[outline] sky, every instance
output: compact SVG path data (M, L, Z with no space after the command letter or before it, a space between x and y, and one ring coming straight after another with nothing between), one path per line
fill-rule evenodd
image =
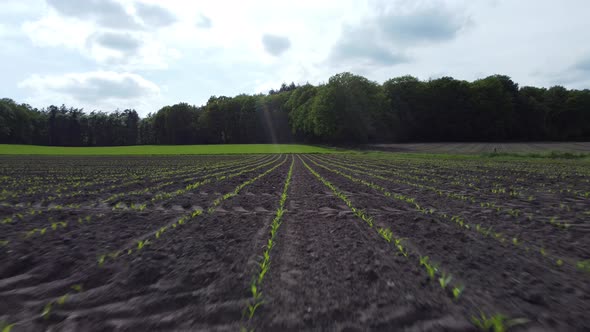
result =
M0 98L7 97L39 108L54 104L108 111L131 108L144 115L180 101L203 106L211 96L264 93L286 82L321 84L339 72L351 72L381 83L390 78L409 74L425 80L446 76L471 81L495 74L508 75L521 86L530 85L544 87L558 85L578 89L590 88L590 0L468 0L446 1L422 0L308 0L288 1L266 0L235 1L137 0L0 0Z

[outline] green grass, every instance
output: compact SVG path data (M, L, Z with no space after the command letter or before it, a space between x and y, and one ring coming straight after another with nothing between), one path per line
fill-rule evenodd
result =
M131 146L105 147L62 147L46 146L24 145L0 144L0 155L205 155L228 154L252 154L275 153L333 153L337 150L323 147L295 144L236 144L214 145L175 145L171 146L159 145Z

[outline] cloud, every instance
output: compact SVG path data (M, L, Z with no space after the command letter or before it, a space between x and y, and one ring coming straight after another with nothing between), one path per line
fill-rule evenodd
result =
M531 76L544 81L546 86L553 86L557 85L571 87L581 89L587 89L590 85L590 54L586 53L573 58L576 60L570 61L569 65L554 67L547 66L542 69L532 71Z
M61 0L47 0L49 5L62 15L83 20L94 20L99 26L118 29L122 28L127 29L137 29L139 26L132 16L128 14L124 7L118 2L111 0L85 0L81 1Z
M92 41L103 47L119 51L123 53L136 53L142 45L142 41L139 39L128 33L124 33L104 32L106 33L97 34L91 37Z
M392 50L391 46L386 43L381 43L377 40L369 37L371 33L370 29L363 29L345 26L343 29L343 34L331 51L329 61L338 64L346 64L350 62L372 65L393 65L409 61L407 57Z
M582 58L573 65L573 69L576 70L590 73L590 55L587 56Z
M361 62L365 65L378 66L389 66L409 62L411 58L406 55L412 48L419 45L448 41L454 39L467 22L455 13L443 7L437 8L432 7L428 8L414 8L408 11L400 8L378 9L377 13L368 16L355 24L343 24L341 36L332 47L328 61L336 65Z
M262 41L263 45L266 52L274 56L279 56L290 48L291 44L288 38L280 36L269 34L263 34Z
M210 18L206 16L201 14L198 19L196 25L197 27L205 29L208 29L212 27L212 22Z
M70 18L64 18L58 15L52 14L33 22L25 22L21 28L36 46L65 47L73 49L80 49L84 47L88 36L93 30L93 26L87 22L78 22Z
M34 75L18 84L20 88L26 88L41 96L55 96L60 103L69 96L75 102L84 104L99 105L103 105L107 102L134 101L144 98L150 98L158 95L160 91L157 85L136 74L130 73L121 73L109 71L95 71L97 72L77 73L72 73L59 76L44 76Z
M146 26L151 27L163 27L168 26L176 22L176 18L174 14L162 7L155 5L141 3L137 3L135 7L136 13Z
M428 8L419 10L404 15L393 12L387 13L379 17L376 22L379 32L383 36L396 43L403 45L412 45L422 43L437 42L450 40L454 39L464 23L454 13L442 8Z
M61 16L55 13L51 13L34 22L27 22L23 24L23 30L36 46L65 47L75 50L81 55L101 65L117 66L109 69L120 71L128 71L150 69L166 69L170 62L179 58L180 53L176 48L169 46L166 40L160 37L157 31L97 28L92 22L80 21L73 18Z

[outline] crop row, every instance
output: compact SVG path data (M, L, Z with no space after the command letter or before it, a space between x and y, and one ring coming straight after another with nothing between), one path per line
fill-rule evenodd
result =
M190 190L194 190L203 185L215 182L219 182L234 178L250 172L253 172L259 169L275 163L279 159L277 157L268 162L251 167L251 166L244 166L251 168L245 169L241 168L239 172L223 175L227 172L222 172L206 176L203 180L193 183L185 187L182 192L183 193ZM49 230L56 231L62 230L67 227L71 222L67 220L60 221L51 223L51 226L39 227L23 232L23 237L29 237L34 235L39 236L46 234ZM101 216L103 214L95 215L89 214L78 218L78 224L84 224ZM175 191L173 195L163 195L152 197L152 202L156 202L155 197L158 200L168 200L181 194L179 191ZM131 210L141 211L145 208L146 204L131 204ZM114 210L118 209L116 205L113 209ZM176 227L173 224L172 227Z
M417 257L421 267L423 267L432 281L438 280L441 287L445 291L449 285L450 293L456 300L463 293L464 287L462 284L456 284L451 287L452 275L443 270L436 264L431 262L428 256L422 256L408 251L407 246L404 246L401 238L396 236L391 229L382 227L374 228L374 218L370 216L364 211L354 206L352 202L345 193L329 181L323 177L311 167L302 159L301 160L304 166L313 176L331 190L334 195L345 203L353 213L357 217L362 220L381 237L389 243L393 243L399 254L407 258Z
M236 172L227 177L230 178L255 170L270 164L276 160L276 158L267 162L261 163L261 160L257 160L256 163L238 163L229 165L224 165L213 167L207 169L208 173L200 177L200 180L186 185L185 187L175 191L163 192L158 193L151 198L151 203L172 198L193 190L205 184L212 182L212 178L217 178L218 181L223 179L223 174L230 172ZM168 185L176 183L175 181L169 181L150 187L148 187L138 190L114 194L103 200L102 203L108 203L120 201L121 198L136 195L146 194L147 193L156 191ZM186 182L193 181L196 177L192 177L183 179L179 182ZM241 166L234 169L234 167L240 164ZM210 173L218 170L223 169L221 171ZM251 167L256 164L256 167Z
M368 166L379 169L379 167L395 172L399 176L408 176L430 182L443 182L447 185L467 186L472 190L490 191L496 195L511 194L513 198L519 195L525 198L540 193L552 193L569 194L573 197L584 198L590 197L588 173L587 167L583 166L577 167L573 164L550 163L514 162L505 164L494 162L459 160L461 161L447 160L397 159L393 161L385 162L376 159L368 161L354 157L339 157L340 160L364 163ZM485 189L477 187L477 184L495 187L504 190ZM543 170L541 172L527 172L532 167ZM510 182L509 186L502 186L506 182ZM555 174L562 174L562 176L555 176ZM531 182L531 178L538 179Z
M160 239L162 236L180 228L190 222L196 221L197 217L204 215L212 215L223 202L237 196L243 189L270 174L278 168L284 165L288 158L284 157L283 161L276 162L273 166L261 173L243 182L237 186L231 191L224 194L212 201L208 208L204 210L196 209L180 217L173 222L153 230L139 237L130 244L125 245L114 251L99 255L96 262L100 268L109 262L122 257L140 253L144 249ZM71 291L61 296L48 302L44 306L41 311L44 318L50 318L52 308L63 304L67 299ZM79 284L75 284L70 288L79 292L84 285Z
M142 249L151 242L159 238L168 231L183 225L204 213L213 214L221 203L238 195L243 188L257 181L263 177L271 173L285 163L287 159L285 156L285 159L262 173L240 184L232 191L224 194L214 200L206 210L196 209L185 214L170 224L163 226L143 236L135 242L133 246L129 246L112 252L100 255L98 259L98 264L101 265L108 259L114 259L123 254L131 254Z
M482 208L489 208L495 210L496 213L506 215L512 217L518 217L525 214L528 221L533 221L531 220L543 222L560 229L568 229L570 224L560 221L557 216L540 216L536 215L531 212L525 212L520 209L490 200L483 200L479 198L481 196L475 196L442 189L432 186L399 179L390 177L385 177L377 174L369 168L357 165L345 164L331 160L329 161L331 164L343 169L360 174L367 175L373 178L381 180L409 186L432 192L440 196L470 204L478 205Z
M31 186L24 192L21 190L15 192L11 192L9 196L13 198L18 198L25 195L34 194L43 192L52 194L44 197L40 204L46 204L60 198L68 198L75 197L82 194L97 194L121 188L135 184L141 184L147 181L156 182L162 179L170 179L172 176L179 177L201 172L210 168L218 168L226 166L230 166L239 165L255 158L246 158L243 160L231 161L222 163L210 162L205 163L195 169L194 165L187 169L175 170L170 171L163 168L152 170L150 173L143 176L129 176L126 172L113 178L109 177L96 177L91 181L84 184L77 183L70 187L60 185L56 186L52 186L43 191ZM95 191L83 190L88 187L100 187ZM122 182L118 180L131 178L130 180Z
M260 307L263 303L261 287L264 279L270 268L270 256L272 248L275 246L277 232L281 225L283 216L285 212L285 205L287 198L287 193L290 185L293 172L293 167L295 163L294 157L292 157L292 161L285 181L279 203L279 206L273 219L270 226L270 233L261 260L258 264L258 271L253 279L250 286L251 298L245 311L249 320L253 317L258 307Z
M385 240L389 243L393 243L400 254L407 258L416 258L420 267L424 269L430 280L438 283L443 291L457 302L465 290L465 286L461 283L457 282L450 273L444 271L435 263L430 260L429 256L424 256L406 249L402 244L402 239L396 236L391 229L387 228L379 227L376 232ZM483 331L489 331L493 329L496 331L504 331L508 327L525 323L529 321L523 318L511 319L504 315L499 313L491 315L487 315L481 310L474 310L479 314L472 314L470 318L472 323ZM373 228L373 218L366 215L365 212L354 207L346 194L322 176L302 160L303 164L308 170L312 174L321 182L332 191L334 195L342 200L358 218L361 214L360 218L368 224L370 228Z
M27 211L16 213L13 216L4 218L1 223L8 223L20 220L23 220L23 217L40 215L50 211L61 210L65 208L79 208L81 204L69 204L64 206L60 205L51 206L44 209L35 209L29 206ZM114 194L101 201L101 203L108 203L129 196L147 193L175 183L174 181L167 181L154 186L144 188L140 190L125 192ZM152 199L152 203L159 200L169 199L179 195L189 190L192 190L202 185L211 181L201 183L198 181L188 185L183 189L174 193L160 193L156 199ZM233 163L231 164L208 169L213 170L223 168L229 168L225 171L207 175L205 175L204 179L217 176L219 179L219 175L227 172L232 171L231 167L235 166ZM135 204L130 207L135 210L142 210L147 206L144 204ZM192 176L182 180L183 183L192 180L196 177ZM248 167L253 164L247 164L234 170L239 170ZM96 192L97 193L104 191L111 188L103 188ZM84 192L85 195L94 194L91 192ZM115 209L122 207L115 205ZM261 165L260 167L254 168L256 169L265 166ZM246 172L239 172L240 175ZM232 177L237 175L232 174Z
M349 174L343 172L318 163L310 159L311 162L317 166L342 177L352 182L362 184L375 190L382 193L385 197L409 204L414 207L417 212L426 215L435 215L450 222L457 227L462 230L470 231L486 238L492 239L498 242L502 245L512 245L513 247L526 252L534 252L549 260L554 265L558 267L571 267L584 272L584 268L580 268L586 261L580 260L575 261L571 259L559 256L551 251L520 239L516 236L507 236L501 232L497 232L491 227L486 227L479 224L472 224L466 221L464 217L447 213L430 208L425 207L419 203L416 198L397 193L393 193L378 184L354 177Z

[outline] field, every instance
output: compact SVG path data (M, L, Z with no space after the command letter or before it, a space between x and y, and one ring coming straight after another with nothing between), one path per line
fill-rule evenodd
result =
M515 330L590 331L590 164L583 160L504 160L492 158L459 159L380 154L307 154L299 153L163 156L0 156L0 331L68 330L73 331L147 330L318 330L501 331L503 327Z
M159 145L118 146L112 147L71 147L43 146L8 144L0 144L0 155L111 155L121 155L125 156L132 155L211 155L244 154L287 153L325 153L334 152L334 150L327 148L315 146L296 144L245 144L189 145L171 145L173 146Z
M553 152L581 154L590 154L590 142L533 142L535 143L528 142L526 143L420 143L398 144L377 144L369 146L369 148L395 152L424 153L463 154L482 154L495 152L499 154L549 154Z

